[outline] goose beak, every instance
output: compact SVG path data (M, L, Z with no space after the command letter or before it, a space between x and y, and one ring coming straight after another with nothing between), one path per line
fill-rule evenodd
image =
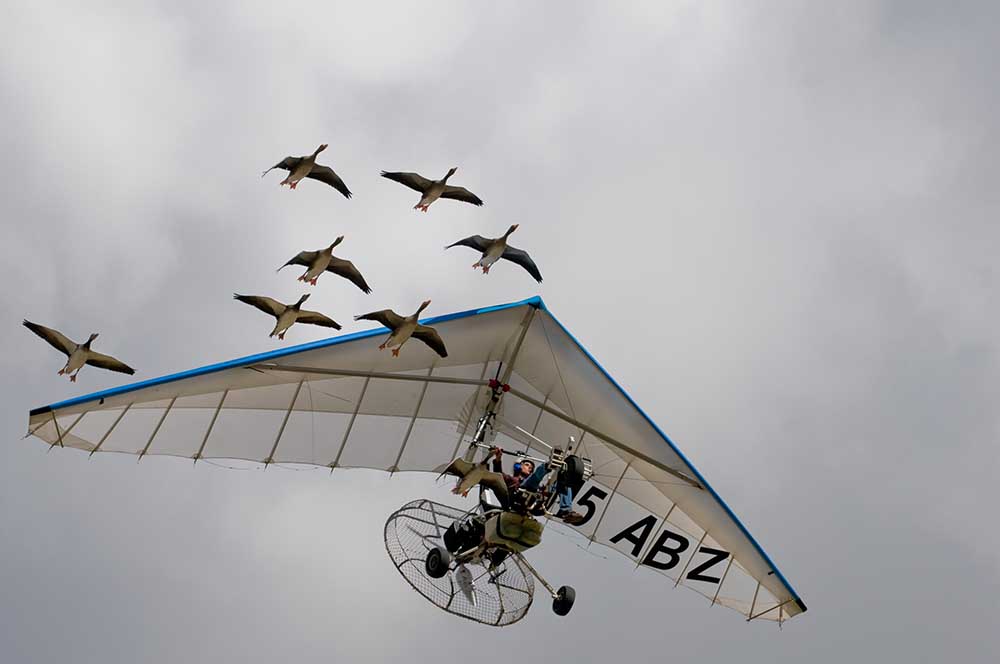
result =
M316 153L317 154L327 149L328 145L329 144L322 144L317 148Z

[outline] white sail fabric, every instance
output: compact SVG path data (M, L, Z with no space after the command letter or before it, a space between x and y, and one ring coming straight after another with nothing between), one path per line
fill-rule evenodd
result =
M499 444L510 449L529 444L539 456L548 453L517 427L551 444L564 444L571 434L578 440L577 452L592 460L595 475L574 499L587 520L575 527L586 537L619 551L633 561L746 616L781 622L805 611L805 605L738 519L678 450L546 308L538 297L525 301L428 319L447 344L448 357L443 359L417 340L409 341L398 358L377 348L383 329L370 330L236 360L92 394L30 411L29 432L51 445L93 452L118 452L144 456L169 455L197 459L240 459L265 463L300 463L332 468L370 468L391 471L433 471L464 451L491 392L487 382L497 377L511 387L503 394L498 420Z

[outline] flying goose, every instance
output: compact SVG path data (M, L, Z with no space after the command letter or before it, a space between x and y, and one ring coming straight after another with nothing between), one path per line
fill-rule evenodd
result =
M439 198L448 198L463 201L478 206L482 206L483 202L480 198L463 187L448 185L447 180L457 171L457 167L452 167L442 179L433 181L411 172L390 172L382 171L381 176L400 183L422 194L420 201L414 208L426 212L431 204Z
M290 189L295 189L300 180L307 177L321 181L335 188L347 198L351 198L352 194L343 181L330 167L315 164L317 155L329 146L326 144L321 144L312 155L297 157L288 156L278 163L263 172L262 177L275 168L279 168L289 171L289 175L278 184L283 185L289 185Z
M380 350L391 347L393 356L398 356L401 348L411 336L422 341L443 358L447 357L447 353L444 343L436 331L432 328L418 323L419 314L432 302L428 300L423 302L415 313L405 318L388 309L361 315L355 316L355 320L374 320L393 331L385 342L379 346Z
M491 457L488 456L478 463L467 461L460 457L453 460L443 471L439 476L439 479L446 474L458 477L459 481L451 492L465 497L472 488L478 485L491 489L496 495L503 505L507 505L509 498L506 484L502 474L490 470L488 463Z
M269 337L277 336L283 340L285 332L295 323L303 323L329 327L340 330L341 326L333 320L326 316L316 312L301 309L301 305L309 298L309 294L303 294L295 304L285 305L269 297L234 294L234 299L241 301L275 317L276 324Z
M370 293L371 289L366 282L364 278L351 261L334 257L333 249L343 241L344 236L339 236L327 248L314 251L302 251L279 268L278 271L290 265L301 265L307 268L306 272L298 278L299 281L308 282L312 285L316 285L318 277L326 270L350 280L365 293Z
M91 350L91 343L98 337L98 333L92 333L84 344L75 343L56 330L23 319L23 325L68 357L66 364L57 374L62 375L69 374L70 382L76 382L77 375L84 365L89 364L97 367L131 375L135 373L134 369L114 358Z
M489 273L490 267L501 258L514 262L524 268L537 282L542 283L542 278L536 265L527 252L513 247L507 244L508 237L519 227L518 223L510 226L506 233L498 238L489 239L476 235L465 238L445 247L445 249L460 245L472 248L482 253L480 260L473 264L473 268L481 267L484 274Z

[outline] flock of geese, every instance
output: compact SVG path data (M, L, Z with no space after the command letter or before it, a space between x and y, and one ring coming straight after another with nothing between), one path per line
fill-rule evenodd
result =
M58 331L24 319L23 325L68 357L58 375L67 375L73 383L83 366L88 365L130 375L136 373L133 368L113 357L94 351L90 345L99 335L93 332L85 343L76 343ZM428 299L410 316L402 316L388 309L355 316L355 320L372 320L391 330L389 337L379 346L380 351L389 347L394 357L411 337L420 340L442 357L447 357L446 346L437 331L418 322L421 312L432 303ZM348 280L368 295L371 289L362 274L351 261L335 256L332 251L345 239L342 235L327 247L298 253L277 270L294 265L305 267L305 271L297 280L315 286L324 272L330 272ZM301 308L310 295L305 293L294 304L285 304L266 296L234 294L234 298L274 317L276 323L269 336L284 339L285 332L296 323L311 324L340 330L342 326L324 314ZM437 199L452 199L482 207L483 201L468 189L447 183L458 169L453 167L440 179L432 180L412 172L381 172L381 176L417 191L422 196L413 209L425 212ZM502 259L518 264L538 282L543 281L538 268L527 252L508 245L508 238L519 226L514 224L500 237L490 239L476 234L444 247L466 246L482 254L473 267L487 274L493 264ZM305 177L328 184L350 200L352 193L343 180L332 168L316 163L318 155L327 148L327 144L321 144L312 154L299 157L289 156L263 172L262 177L274 169L288 170L288 174L279 184L294 189Z

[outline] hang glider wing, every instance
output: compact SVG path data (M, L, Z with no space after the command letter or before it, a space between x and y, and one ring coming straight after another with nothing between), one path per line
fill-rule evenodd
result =
M557 445L575 435L578 453L591 459L595 475L574 498L585 521L573 527L587 538L617 550L640 565L750 618L783 621L806 610L803 602L735 515L677 448L558 321L539 298L426 319L447 342L448 358L442 358L424 344L410 343L397 358L376 349L384 328L354 333L115 388L32 410L28 431L53 446L142 456L167 455L197 459L219 458L328 467L435 472L461 454L490 395L489 380L500 376L511 388L502 398L496 443L512 450L526 442L541 456L548 452L529 435Z

